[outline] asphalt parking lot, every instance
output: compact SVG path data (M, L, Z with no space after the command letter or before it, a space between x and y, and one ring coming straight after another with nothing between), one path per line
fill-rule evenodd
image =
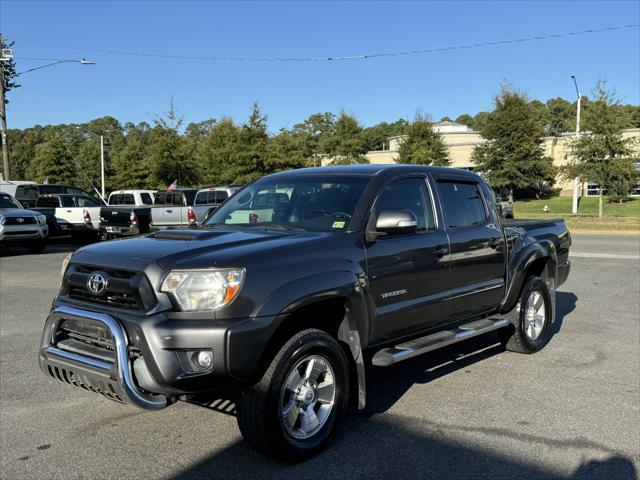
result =
M493 334L385 369L368 369L368 406L364 412L352 412L345 420L332 445L317 457L300 465L283 465L259 455L243 442L232 416L181 403L156 413L120 405L46 378L38 369L36 357L42 325L58 287L61 260L73 246L57 241L42 255L23 254L18 250L7 250L0 259L0 475L4 479L137 478L190 479L229 478L507 478L636 479L640 468L640 239L636 236L574 235L573 267L569 281L558 290L558 317L550 345L532 357L502 351Z

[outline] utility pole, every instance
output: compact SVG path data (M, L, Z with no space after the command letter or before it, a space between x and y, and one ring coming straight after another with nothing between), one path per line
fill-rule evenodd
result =
M100 135L101 160L101 188L102 198L104 201L105 195L105 173L104 152L104 139L103 135Z
M577 81L575 75L572 75L571 78L573 79L576 91L577 97L576 129L576 140L578 140L580 135L580 125L581 103L581 96L577 85ZM578 214L578 205L579 183L579 178L575 177L573 183L572 215Z
M10 179L9 151L7 136L6 107L5 109L6 102L5 95L5 86L4 67L3 62L11 58L5 58L3 51L0 54L0 115L2 130L1 134L3 163L3 173L5 181Z

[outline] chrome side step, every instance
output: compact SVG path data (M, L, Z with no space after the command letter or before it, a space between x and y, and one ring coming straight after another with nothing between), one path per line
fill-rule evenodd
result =
M486 318L461 325L454 329L441 331L400 344L393 347L384 348L376 353L372 359L372 365L380 367L389 366L399 362L464 340L495 330L505 327L510 323L505 319L501 318Z

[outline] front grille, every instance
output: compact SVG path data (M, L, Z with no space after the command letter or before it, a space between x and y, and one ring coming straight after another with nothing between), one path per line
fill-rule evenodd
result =
M11 231L7 231L3 232L3 235L7 236L11 236L30 235L37 234L38 232L37 230L33 230L29 229L30 230Z
M37 222L36 218L34 217L6 217L3 221L4 226L5 225L27 225L36 224Z
M85 319L81 320L71 319L65 319L59 324L56 336L56 344L66 340L72 340L113 353L115 348L114 340L112 335L106 325L101 322Z
M145 276L139 272L135 272L83 265L72 264L67 271L63 282L62 295L72 300L88 303L94 303L130 310L148 310L154 306L156 301L152 288ZM87 283L91 275L99 271L106 280L106 285L101 293L95 293L89 290Z

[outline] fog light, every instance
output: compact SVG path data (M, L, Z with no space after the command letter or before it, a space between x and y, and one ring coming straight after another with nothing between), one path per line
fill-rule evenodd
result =
M208 369L211 367L213 358L212 357L212 352L208 351L200 351L196 356L196 362L199 367L203 369Z

